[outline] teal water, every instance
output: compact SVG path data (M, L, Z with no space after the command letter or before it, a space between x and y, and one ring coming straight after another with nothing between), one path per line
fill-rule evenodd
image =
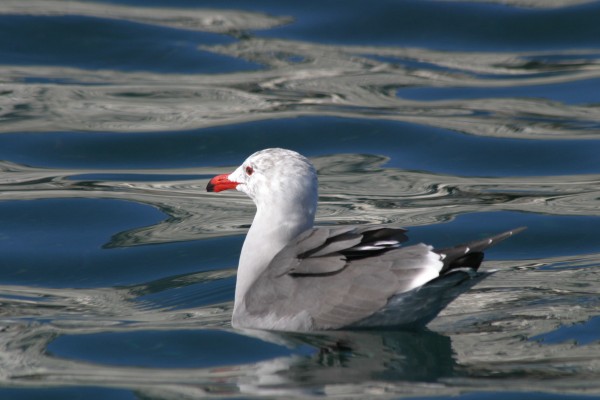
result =
M271 1L131 0L111 1L3 0L0 4L0 399L164 399L288 397L478 399L600 399L600 64L600 2L581 0L435 1ZM487 252L485 268L499 270L456 300L422 332L345 332L337 334L297 335L238 331L229 326L238 254L253 214L252 202L239 193L205 193L208 178L231 170L253 152L266 147L288 147L309 156L318 169L320 182L319 224L392 223L408 227L414 240L444 246L524 225L530 229Z

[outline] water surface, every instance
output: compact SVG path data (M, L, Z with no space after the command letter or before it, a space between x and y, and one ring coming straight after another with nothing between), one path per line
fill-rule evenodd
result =
M477 399L600 399L600 212L600 94L600 2L580 0L309 2L123 0L119 1L3 0L0 10L0 397L15 399L157 399L298 397ZM413 240L445 246L520 226L528 230L488 251L485 268L498 271L455 301L422 332L341 332L308 336L232 330L230 322L238 254L255 210L250 200L238 193L205 193L208 178L232 170L253 151L268 147L288 147L309 156L319 171L320 186L319 225L398 224L410 229Z

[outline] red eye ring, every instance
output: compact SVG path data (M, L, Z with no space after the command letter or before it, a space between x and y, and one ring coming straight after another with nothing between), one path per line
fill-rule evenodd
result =
M251 175L252 175L254 171L252 167L251 166L247 166L245 169L246 174L250 176Z

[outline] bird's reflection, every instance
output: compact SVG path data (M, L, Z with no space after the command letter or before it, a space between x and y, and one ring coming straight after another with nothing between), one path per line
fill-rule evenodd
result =
M436 382L439 378L453 376L456 364L453 355L450 338L425 329L416 331L336 331L311 334L266 332L245 330L244 334L253 336L268 341L298 348L308 346L314 351L305 357L287 357L288 364L285 368L281 358L277 360L279 366L277 374L280 378L279 384L287 383L293 386L300 384L315 387L334 384L349 384L374 380L381 381Z

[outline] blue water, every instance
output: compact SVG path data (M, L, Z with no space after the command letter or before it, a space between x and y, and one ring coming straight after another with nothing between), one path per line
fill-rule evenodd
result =
M19 0L0 3L0 399L161 399L294 397L476 399L600 399L600 207L600 2L583 0L477 1L245 1L157 0L71 1ZM529 229L488 251L483 269L497 271L447 307L424 331L349 332L312 335L238 331L230 327L237 259L255 208L241 193L205 193L209 177L232 170L254 151L269 147L291 148L311 158L319 171L320 187L319 225L396 224L410 228L411 240L443 247L523 225Z

